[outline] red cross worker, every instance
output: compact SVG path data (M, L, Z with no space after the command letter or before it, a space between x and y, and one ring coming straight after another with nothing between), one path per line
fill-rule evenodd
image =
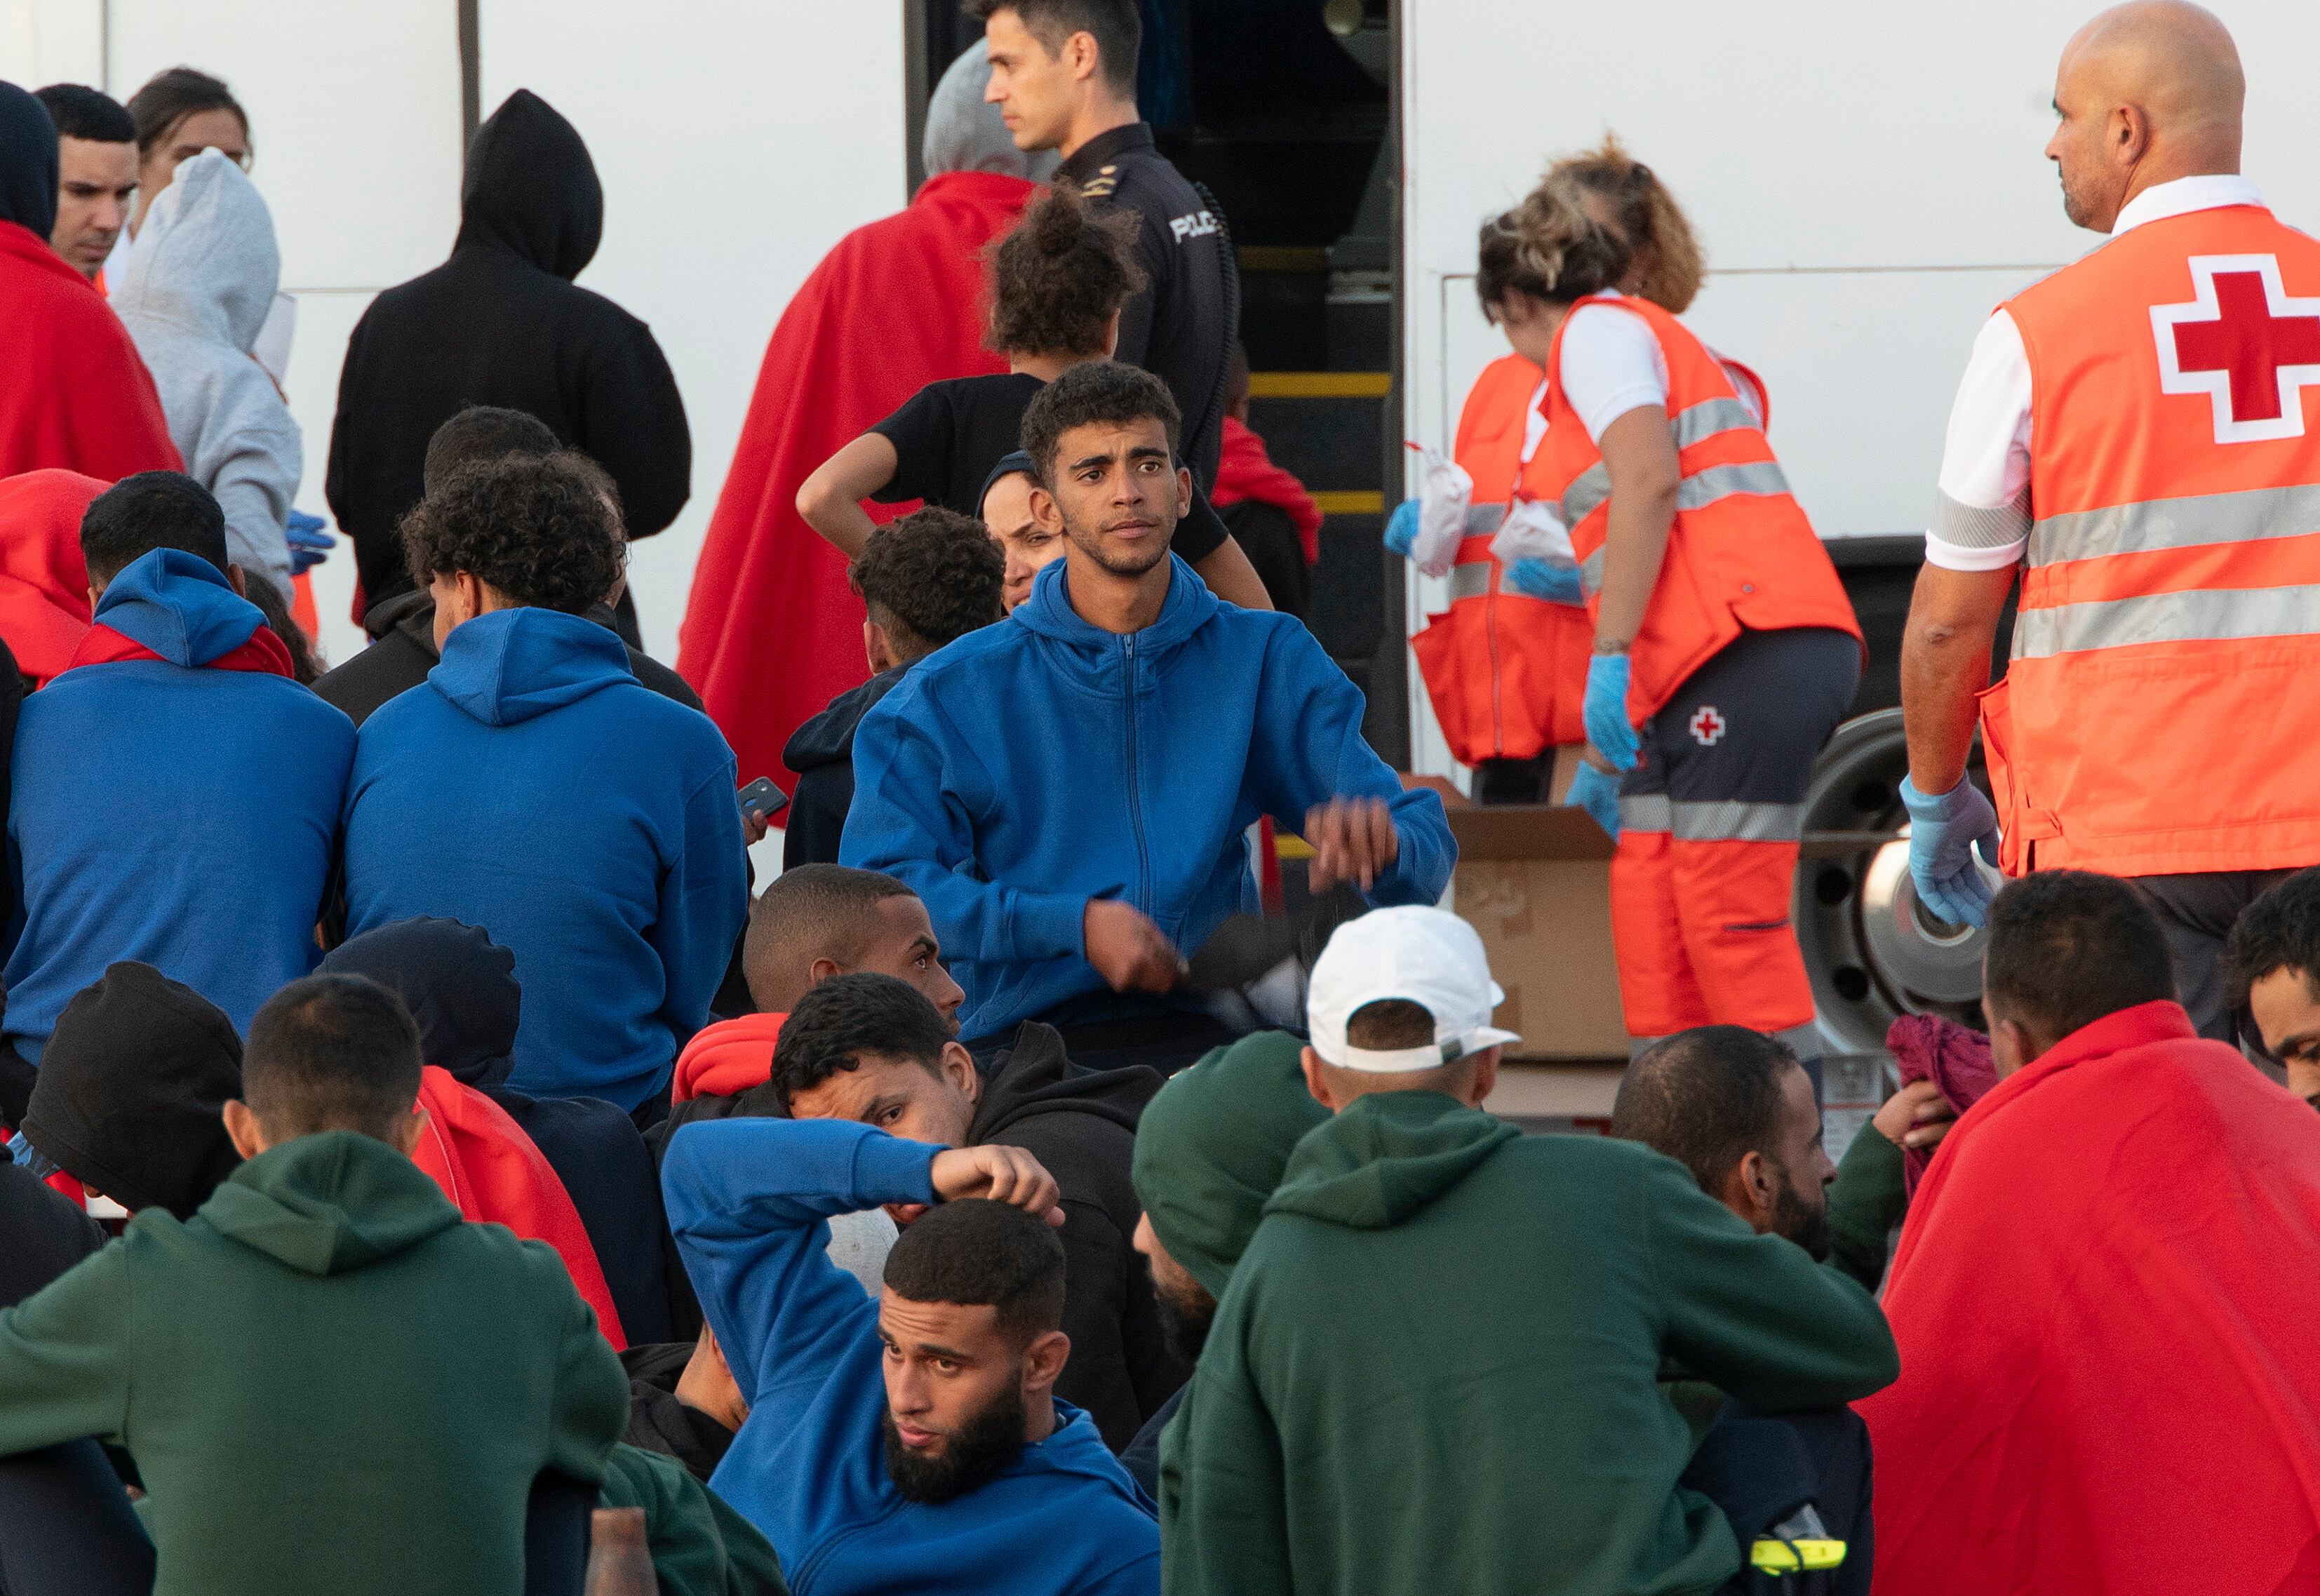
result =
M2310 684L2320 670L2320 243L2279 221L2239 168L2242 81L2226 37L2216 46L2217 71L2153 60L2180 81L2135 101L2100 72L2064 73L2055 101L2063 121L2051 145L2071 221L2109 235L2105 245L2002 304L1978 336L1951 417L1926 554L1904 641L1902 683L1910 747L1913 877L1920 898L1940 918L1980 923L1991 887L1967 852L1975 845L2009 876L2063 866L2135 878L2167 929L2186 1005L2204 1035L2229 1041L2236 1029L2217 969L2223 939L2245 903L2288 871L2320 862L2320 815L2307 765L2320 718ZM2018 580L2018 613L2003 680L1988 686L1995 628ZM1977 721L1989 771L1989 802L1967 780Z
M1721 1023L1785 1035L1802 1057L1818 1054L1812 990L1790 917L1805 795L1817 754L1853 703L1862 661L1859 629L1844 591L1767 440L1762 387L1717 356L1663 304L1636 290L1649 270L1625 228L1609 224L1596 193L1560 162L1511 217L1535 276L1520 304L1522 336L1546 331L1545 434L1523 483L1568 528L1592 638L1581 711L1596 775L1619 771L1610 910L1626 1027L1634 1047L1691 1027ZM1614 146L1593 159L1631 168L1611 191L1651 178Z

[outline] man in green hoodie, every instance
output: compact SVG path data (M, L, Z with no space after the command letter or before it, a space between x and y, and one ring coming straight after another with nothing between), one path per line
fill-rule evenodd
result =
M258 1010L243 1058L243 1099L225 1105L227 1129L246 1160L186 1221L154 1207L137 1214L123 1237L0 1318L0 1455L93 1435L126 1448L139 1466L158 1557L157 1596L513 1596L523 1588L526 1501L544 1471L598 1486L626 1416L626 1380L555 1252L494 1226L471 1225L406 1156L422 1130L418 1030L397 997L360 977L329 975L294 981Z
M1701 1192L1681 1165L1636 1145L1589 1138L1525 1137L1480 1110L1509 1035L1487 1024L1500 998L1472 928L1435 909L1378 910L1340 929L1311 974L1308 1089L1336 1115L1300 1140L1225 1292L1183 1407L1163 1442L1164 1588L1226 1596L1232 1592L1673 1592L1713 1591L1741 1568L1741 1549L1722 1510L1678 1483L1690 1458L1689 1430L1657 1383L1663 1363L1680 1362L1765 1413L1826 1407L1878 1391L1899 1372L1890 1334L1870 1295L1779 1237L1762 1236Z

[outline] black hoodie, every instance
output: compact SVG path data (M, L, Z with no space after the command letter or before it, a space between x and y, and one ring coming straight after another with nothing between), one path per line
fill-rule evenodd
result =
M423 1058L501 1106L534 1143L564 1184L592 1243L625 1331L633 1343L671 1340L668 1308L660 1278L662 1203L653 1163L628 1112L595 1099L535 1099L506 1086L522 998L512 952L491 942L485 931L449 919L417 918L389 924L351 939L322 959L317 973L360 975L401 994L420 1029Z
M1163 1084L1159 1074L1141 1066L1098 1072L1072 1065L1059 1032L1034 1020L1020 1027L1012 1049L998 1057L987 1077L968 1136L969 1145L1004 1144L1029 1150L1058 1182L1066 1219L1061 1236L1066 1256L1066 1297L1063 1324L1073 1348L1055 1393L1089 1411L1106 1442L1116 1453L1128 1445L1143 1424L1186 1380L1192 1371L1164 1345L1147 1267L1132 1245L1141 1211L1129 1177L1136 1129L1144 1109Z
M330 451L326 494L340 527L354 539L363 593L371 605L412 586L395 526L421 494L424 450L437 426L466 406L487 404L527 412L603 466L618 485L630 537L655 534L675 519L689 494L690 440L682 403L665 358L646 325L608 300L571 283L594 253L603 223L603 192L586 147L570 123L529 90L518 90L479 128L467 154L459 233L446 264L377 296L356 325L346 356Z
M51 238L58 199L59 179L59 133L46 109L33 95L11 84L0 83L0 221L21 224L44 242Z
M222 1106L240 1094L242 1044L229 1017L197 993L142 963L118 962L67 1003L46 1045L22 1129L32 1147L77 1179L135 1211L157 1206L186 1220L242 1162L222 1124Z
M838 863L839 841L854 791L852 748L855 731L865 714L902 680L905 667L895 667L836 696L821 712L803 722L790 738L783 751L783 763L799 776L784 821L784 870L809 863Z

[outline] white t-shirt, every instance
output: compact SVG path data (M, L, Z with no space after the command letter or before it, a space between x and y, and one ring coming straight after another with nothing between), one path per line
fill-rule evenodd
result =
M1962 571L2008 570L2023 558L2030 529L2032 375L2018 326L2002 308L1992 315L1977 336L1948 421L1933 523L1926 535L1926 559L1936 567ZM2204 175L2173 180L2145 190L2122 208L2110 236L2116 237L2142 223L2206 209L2263 203L2254 184L2237 175Z
M1623 414L1640 406L1666 404L1669 391L1665 359L1655 335L1643 317L1593 302L1621 297L1609 290L1581 302L1571 311L1561 338L1559 376L1563 392L1592 440L1599 442L1603 430Z

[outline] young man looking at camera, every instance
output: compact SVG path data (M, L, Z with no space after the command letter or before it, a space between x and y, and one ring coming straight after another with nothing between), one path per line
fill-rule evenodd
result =
M1299 621L1219 603L1168 547L1192 489L1178 454L1178 410L1158 378L1114 361L1069 369L1042 390L1025 415L1024 441L1040 481L1034 513L1065 538L1065 558L1045 567L1006 622L973 633L917 666L862 721L854 744L856 790L841 845L842 863L892 874L923 898L967 996L959 1034L971 1047L1010 1034L1027 1018L1056 1025L1078 1063L1180 1067L1227 1037L1205 1014L1170 1002L1188 953L1224 920L1257 903L1243 833L1263 814L1315 845L1314 889L1350 881L1377 903L1434 903L1445 887L1455 853L1438 796L1402 785L1361 738L1363 699Z

